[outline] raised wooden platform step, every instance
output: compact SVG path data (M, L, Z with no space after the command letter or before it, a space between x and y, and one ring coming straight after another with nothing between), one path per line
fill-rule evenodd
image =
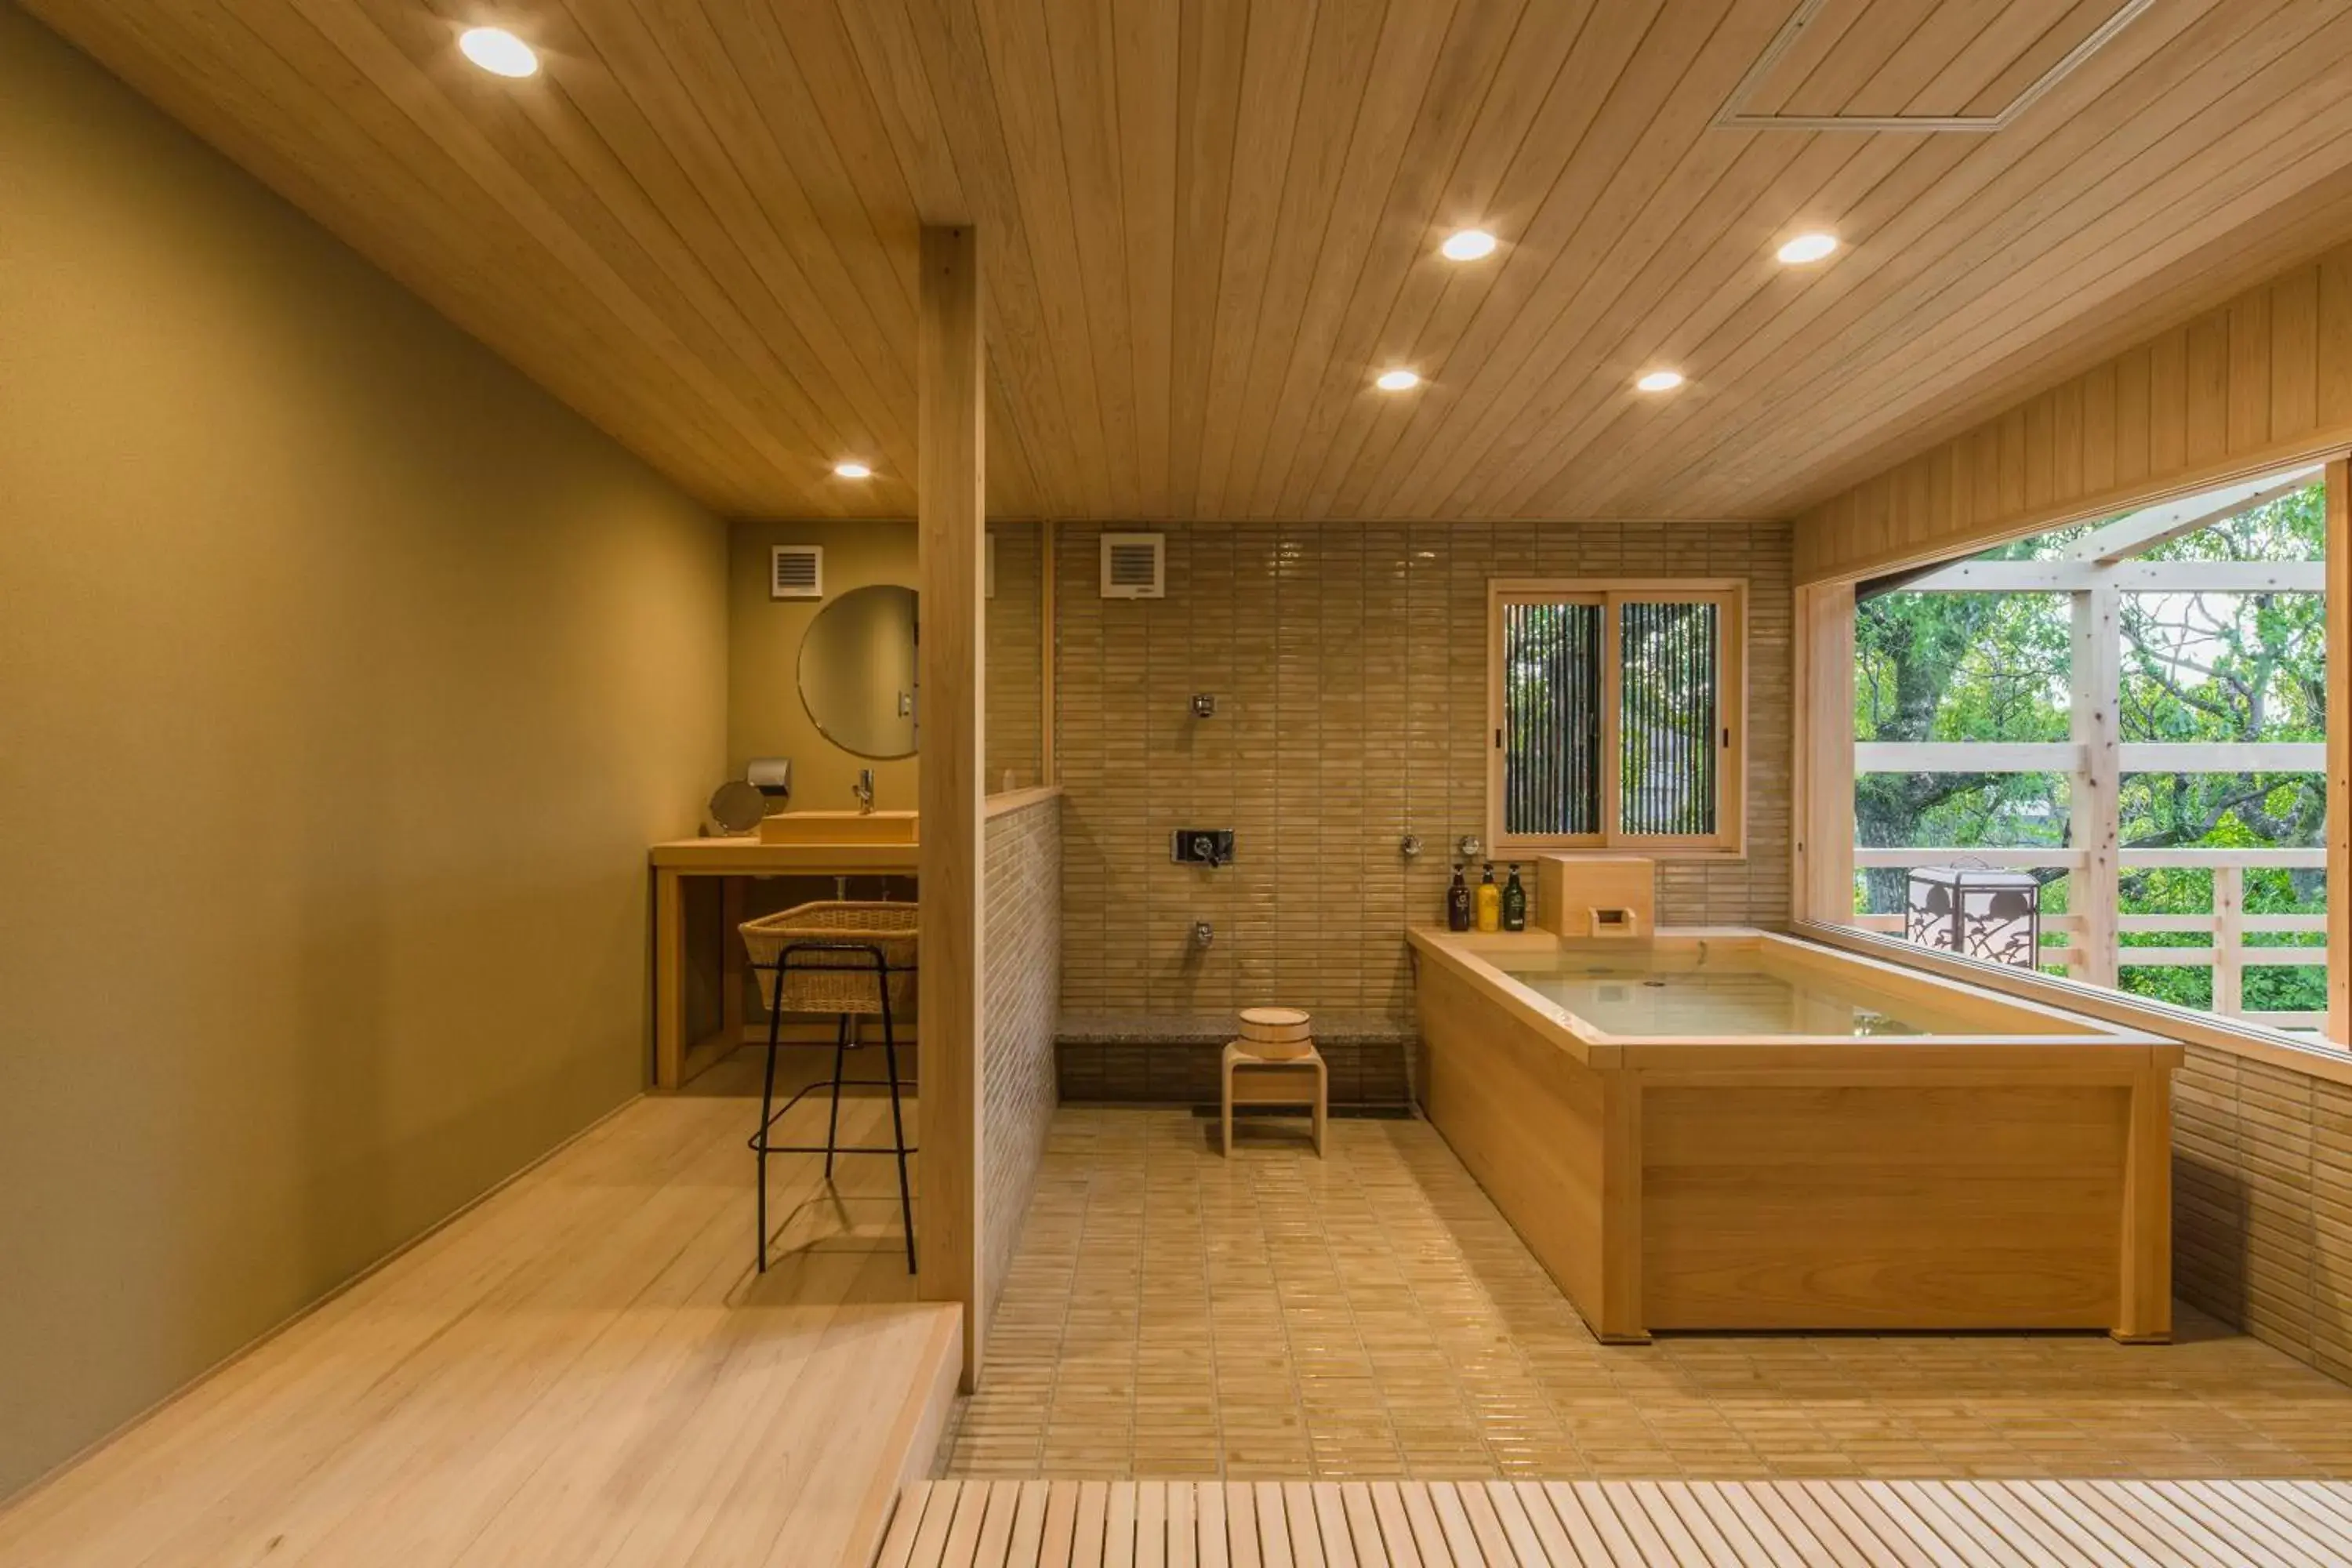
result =
M821 1156L771 1161L773 1261L755 1274L751 1157L743 1145L758 1116L756 1062L716 1068L692 1094L635 1102L507 1187L0 1513L0 1568L208 1568L264 1563L339 1568L866 1568L905 1483L928 1472L961 1369L961 1323L954 1307L915 1301L900 1241L895 1174L887 1160L845 1161L838 1184L824 1184ZM844 1142L887 1141L887 1101L856 1097L843 1106Z
M1035 1481L919 1483L904 1493L878 1561L882 1568L2004 1568L2011 1564L2128 1564L2135 1568L2308 1568L2352 1563L2352 1486L2334 1481L2132 1481L1086 1482Z

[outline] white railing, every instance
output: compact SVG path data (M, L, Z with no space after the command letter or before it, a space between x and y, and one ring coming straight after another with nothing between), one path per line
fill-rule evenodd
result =
M2210 967L2213 972L2212 1012L2282 1028L2321 1028L2327 1016L2322 1011L2250 1010L2242 1005L2245 968L2288 964L2325 964L2324 948L2247 947L2245 936L2258 932L2324 932L2327 922L2323 914L2252 914L2244 910L2244 876L2249 868L2324 869L2326 853L2321 848L2126 848L2120 853L2123 868L2208 869L2213 876L2213 906L2210 911L2170 914L2118 913L2117 932L2209 933L2208 944L2190 947L2117 947L2116 961L2126 966ZM2085 852L2074 848L1856 847L1855 868L1902 868L1924 865L1979 865L2005 869L2081 868ZM2043 916L2042 930L2068 936L2066 945L2042 949L2043 962L2063 963L2072 973L2088 958L2081 942L2089 922L2080 911ZM1899 914L1856 915L1852 923L1861 929L1902 935L1906 918Z

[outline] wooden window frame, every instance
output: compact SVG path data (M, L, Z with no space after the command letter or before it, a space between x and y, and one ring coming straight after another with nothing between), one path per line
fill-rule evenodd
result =
M1491 856L1521 853L1615 855L1637 852L1663 858L1744 858L1746 818L1748 615L1748 578L1496 578L1488 583L1486 668L1487 700L1486 842ZM1504 831L1504 606L1512 603L1596 602L1603 606L1601 833L1574 836L1507 834ZM1711 835L1637 835L1619 832L1622 760L1621 662L1617 656L1621 607L1627 602L1717 603L1724 619L1717 675L1721 739L1718 745L1717 832Z

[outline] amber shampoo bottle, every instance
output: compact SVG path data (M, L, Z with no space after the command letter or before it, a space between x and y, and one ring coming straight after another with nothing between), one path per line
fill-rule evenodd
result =
M1465 867L1457 862L1454 869L1452 881L1447 892L1446 906L1447 928L1453 931L1468 931L1473 927L1473 907L1471 891L1465 879Z
M1475 889L1475 930L1484 932L1492 932L1500 930L1500 890L1495 883L1493 865L1490 861L1484 867L1481 882Z

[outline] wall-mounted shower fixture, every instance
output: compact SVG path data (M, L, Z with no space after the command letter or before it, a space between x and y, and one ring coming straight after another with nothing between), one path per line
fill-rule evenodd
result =
M1407 834L1401 838L1399 848L1401 855L1407 858L1417 858L1423 851L1423 842L1420 835Z
M1475 835L1465 835L1457 842L1458 856L1465 861L1474 861L1479 858L1483 847L1481 841Z
M1232 829L1179 828L1171 832L1171 857L1172 863L1202 865L1214 868L1231 862L1234 853L1234 835Z
M1208 921L1196 921L1192 927L1192 944L1196 949L1205 950L1213 944L1214 938L1213 925Z
M1211 694L1193 694L1191 699L1192 714L1197 719L1207 719L1214 716L1216 709L1216 698Z

